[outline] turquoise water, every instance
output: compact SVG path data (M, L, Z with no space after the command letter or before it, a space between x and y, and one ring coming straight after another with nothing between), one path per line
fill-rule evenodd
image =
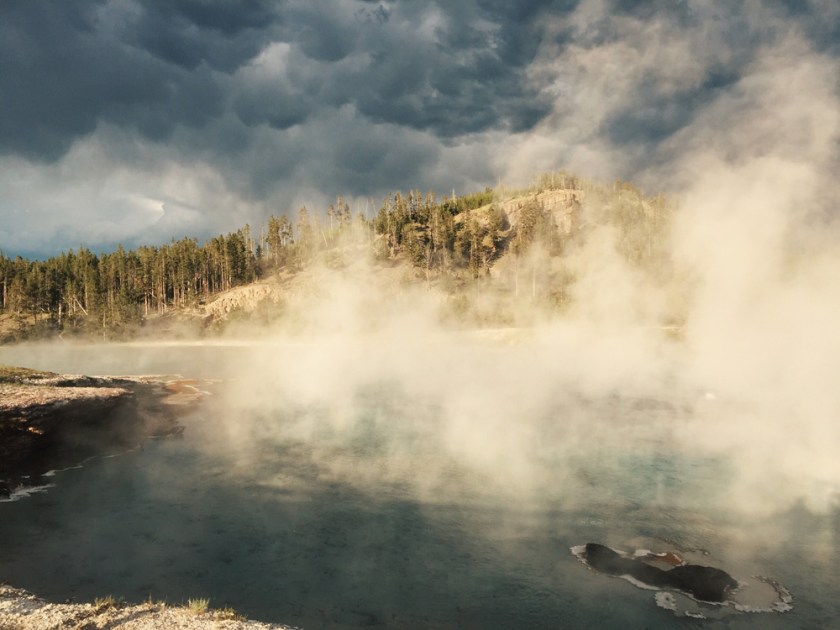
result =
M797 505L767 518L736 515L721 507L732 462L671 450L661 424L679 420L683 412L668 403L610 398L574 403L574 414L590 408L593 418L634 419L618 440L571 452L550 446L563 440L562 417L571 409L561 394L547 413L542 438L531 446L528 490L501 485L491 470L465 466L440 446L440 407L432 401L423 406L388 382L355 393L350 422L338 427L324 407L257 410L225 401L223 383L208 384L209 402L185 419L184 438L147 442L143 448L56 474L52 489L0 507L0 579L53 600L87 600L113 593L135 602L151 597L179 603L193 597L209 597L214 608L229 605L249 617L311 628L385 627L390 628L668 628L699 624L711 628L827 628L840 621L837 599L840 512L814 514ZM569 547L593 540L626 549L651 541L708 551L710 562L741 578L757 573L775 578L794 593L794 611L784 614L737 614L702 622L679 619L655 605L652 593L588 570L571 555ZM230 429L247 425L248 440Z

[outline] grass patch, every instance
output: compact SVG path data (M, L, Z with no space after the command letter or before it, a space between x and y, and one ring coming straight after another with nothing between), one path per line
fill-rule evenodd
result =
M194 614L198 615L206 613L209 609L209 603L211 601L207 598L192 598L187 601L187 608Z
M107 596L94 599L94 604L95 608L99 609L103 609L116 608L122 606L123 602L124 602L123 598L112 595L107 595Z
M154 599L151 593L149 593L148 597L145 602L147 606L153 607L166 608L169 604L164 600L154 600Z
M223 608L215 611L215 616L221 620L225 620L244 621L246 618L242 615L238 613L235 609L229 606Z

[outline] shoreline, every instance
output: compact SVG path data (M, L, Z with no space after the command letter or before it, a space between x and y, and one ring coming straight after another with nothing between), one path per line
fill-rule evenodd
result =
M89 603L50 603L25 590L0 584L0 626L5 630L51 630L59 628L83 628L87 630L154 630L160 628L179 628L185 630L208 630L213 629L236 630L293 630L292 627L246 619L230 609L217 610L211 609L209 600L193 600L183 605L171 605L164 602L149 601L139 604L125 604L111 596Z
M199 402L204 394L190 381L168 377L97 377L61 374L0 366L0 500L13 500L17 492L27 494L49 485L54 472L75 467L92 458L130 450L139 446L149 437L179 436L183 430L177 419Z
M95 377L60 374L0 366L0 502L12 502L54 487L53 477L64 470L80 467L93 458L111 456L138 448L145 439L178 436L184 431L177 418L197 405L205 394L195 380L160 376L128 377ZM230 609L213 610L208 600L198 599L179 605L150 601L138 604L126 604L112 596L86 603L56 603L47 601L25 590L5 584L0 579L0 626L5 630L51 630L65 627L94 629L149 630L165 627L176 627L190 630L221 629L236 630L293 630L288 626L249 620Z

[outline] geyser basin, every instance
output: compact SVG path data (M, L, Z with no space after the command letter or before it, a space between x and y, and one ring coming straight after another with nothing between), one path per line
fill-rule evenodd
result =
M556 385L550 391L526 386L515 374L522 371L517 349L472 347L454 356L477 380L465 380L460 370L446 369L451 389L425 370L414 382L395 368L387 376L318 361L318 349L299 347L246 355L257 366L243 379L216 384L202 412L182 420L187 427L182 440L148 442L143 449L56 474L53 489L13 503L0 504L0 578L49 598L86 600L114 593L131 601L209 597L213 606L231 605L244 615L311 628L387 627L436 628L674 627L673 613L657 606L650 595L621 580L609 580L583 569L567 549L587 539L622 548L641 538L674 541L681 547L713 550L733 575L767 575L779 580L797 596L791 613L761 615L762 628L829 627L836 619L838 512L816 513L795 506L776 511L772 519L734 510L730 491L738 454L706 456L674 440L674 427L693 418L684 396L637 396ZM173 372L173 352L125 350L122 372ZM235 375L240 348L200 348L203 376L214 369ZM722 623L747 628L759 618L734 612ZM287 363L257 378L269 357L280 354ZM526 387L520 399L509 394ZM74 371L99 372L80 365ZM117 362L119 348L107 360Z

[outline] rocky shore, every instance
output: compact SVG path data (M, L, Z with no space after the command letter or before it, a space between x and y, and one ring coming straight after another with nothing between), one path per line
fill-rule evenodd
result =
M0 366L0 499L8 498L19 486L36 483L37 478L50 470L74 465L89 457L136 446L148 437L178 434L182 429L178 423L178 416L200 397L198 390L180 381L150 377L96 377L60 374Z
M15 492L26 492L26 488L43 482L43 476L53 469L77 464L86 458L136 446L149 437L178 436L183 430L177 418L201 399L201 393L194 382L182 379L158 377L98 377L66 375L0 366L0 500L12 498ZM269 624L246 620L230 610L212 610L207 601L192 605L172 606L159 602L125 605L111 598L93 603L49 603L26 591L0 584L0 630L116 629L135 630L159 628L253 630L287 630L287 626Z
M72 603L58 604L46 602L23 590L0 585L0 629L5 630L153 630L174 628L184 630L290 630L287 626L245 620L231 610L212 610L202 601L200 605L172 606L157 601L128 606L110 599L94 603L76 604Z

